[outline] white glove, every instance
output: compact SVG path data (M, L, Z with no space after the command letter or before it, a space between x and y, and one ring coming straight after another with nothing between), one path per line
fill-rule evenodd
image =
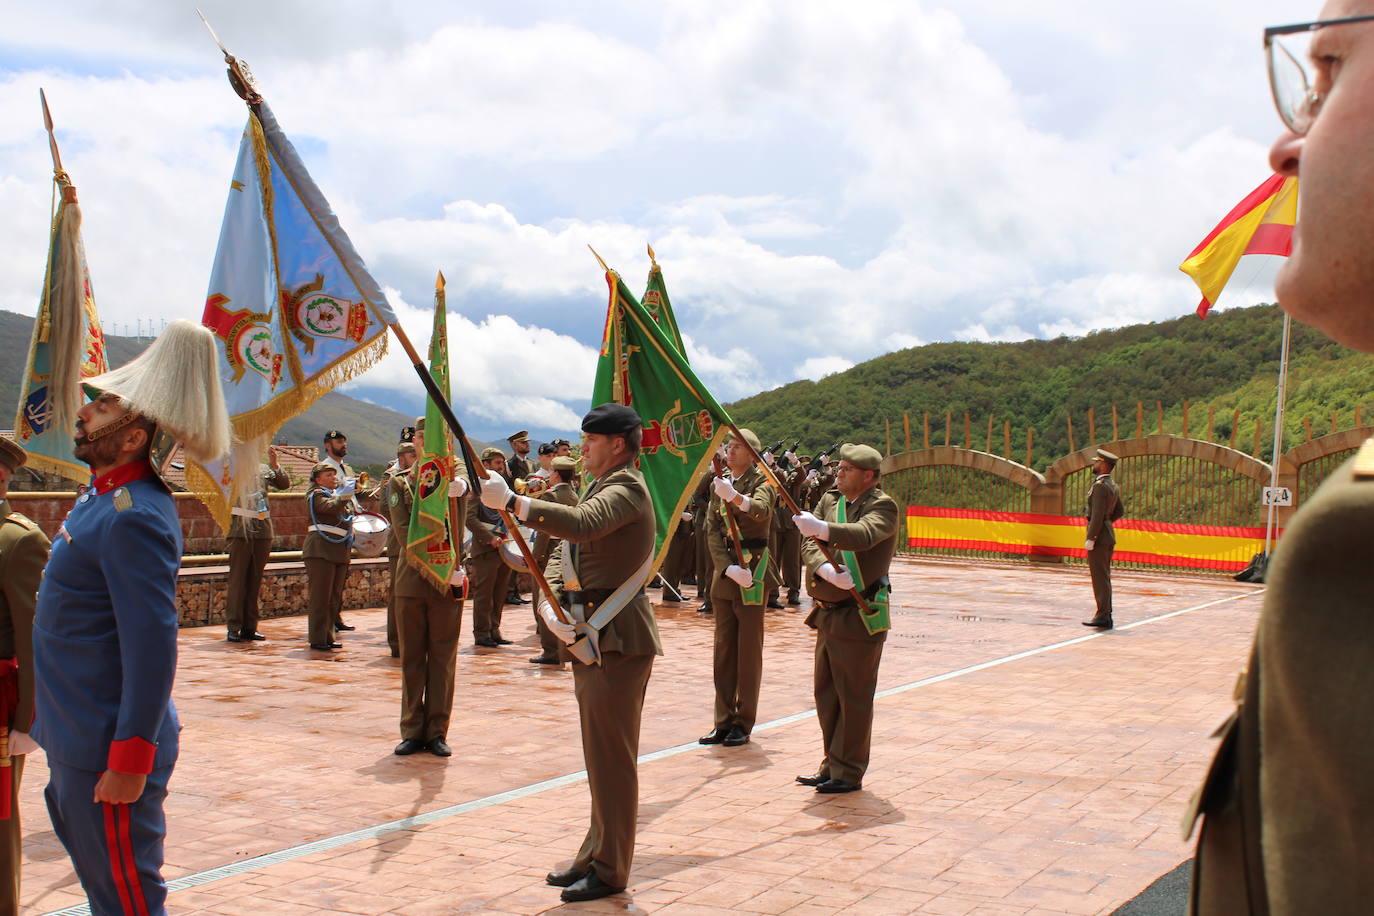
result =
M469 488L466 479L461 477L456 477L451 481L448 494L450 498L463 498L467 493Z
M819 471L811 468L805 478L807 483L812 483L819 479Z
M828 467L831 462L830 456L827 454L821 456L820 463L822 467Z
M713 488L716 495L725 502L732 502L739 494L730 481L721 477L716 477L713 481Z
M1086 539L1085 542L1085 549L1090 550L1094 549L1095 543L1095 539Z
M9 734L9 748L11 755L21 755L31 753L39 749L39 745L30 737L28 733L15 730L11 730Z
M336 495L355 495L357 486L357 478L351 477L345 479L343 483L335 491Z
M480 481L480 498L483 505L494 510L501 510L505 508L511 497L512 491L504 479L500 475L493 472Z
M804 511L792 517L794 523L801 535L815 538L819 540L829 540L829 523L819 519L810 512Z
M729 565L723 574L732 581L742 588L747 588L753 585L754 580L750 571L738 565Z
M448 585L461 589L465 584L467 580L466 572L462 566L455 566L451 574Z
M691 522L694 517L691 512L683 511L680 517L683 522Z
M855 584L851 573L842 566L838 569L828 562L817 568L816 573L818 577L843 590L852 590Z
M559 619L553 610L552 606L545 600L541 600L538 607L538 613L553 634L566 645L571 645L576 639L576 634L574 626Z
M784 451L784 457L786 458L790 465L794 466L799 464L799 459L795 452L791 450Z

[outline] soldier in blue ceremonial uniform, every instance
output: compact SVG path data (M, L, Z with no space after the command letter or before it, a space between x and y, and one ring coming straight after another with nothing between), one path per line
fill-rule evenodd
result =
M86 384L96 399L77 411L75 456L90 465L94 477L60 527L38 594L33 631L36 701L33 737L46 751L50 779L45 795L54 830L71 857L94 914L165 914L166 886L161 876L165 822L163 804L178 751L179 721L170 697L176 668L178 618L175 589L182 548L181 528L172 496L158 476L158 465L169 457L174 438L197 460L211 460L227 453L230 435L216 364L215 337L207 329L178 320L136 361Z

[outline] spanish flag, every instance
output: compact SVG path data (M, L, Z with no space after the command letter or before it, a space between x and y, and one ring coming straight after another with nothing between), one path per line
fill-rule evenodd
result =
M1291 253L1293 228L1297 215L1298 180L1275 174L1248 195L1213 229L1180 266L1180 270L1191 277L1204 294L1196 313L1203 318L1218 298L1242 256L1252 254L1287 256Z

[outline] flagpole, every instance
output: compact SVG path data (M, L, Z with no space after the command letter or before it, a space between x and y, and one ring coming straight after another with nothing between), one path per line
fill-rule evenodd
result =
M1276 515L1276 507L1273 496L1278 486L1279 468L1283 437L1283 427L1286 398L1286 385L1290 351L1291 329L1291 316L1285 311L1281 351L1281 360L1278 379L1273 444L1271 463L1270 505L1268 507L1264 552L1266 557L1270 554Z
M401 326L397 323L388 325L398 340L421 380L427 393L433 401L463 451L464 459L471 475L483 480L490 476L490 472L480 461L447 399L439 389L431 374L424 366L418 353ZM573 622L565 614L558 599L545 578L528 544L519 530L518 522L504 509L498 509L498 513L521 553L532 576L557 617L570 626Z

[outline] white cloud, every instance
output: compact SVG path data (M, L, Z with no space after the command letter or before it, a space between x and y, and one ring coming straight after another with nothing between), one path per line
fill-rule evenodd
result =
M817 381L826 376L852 368L853 362L842 357L830 356L808 358L794 369L796 377Z

